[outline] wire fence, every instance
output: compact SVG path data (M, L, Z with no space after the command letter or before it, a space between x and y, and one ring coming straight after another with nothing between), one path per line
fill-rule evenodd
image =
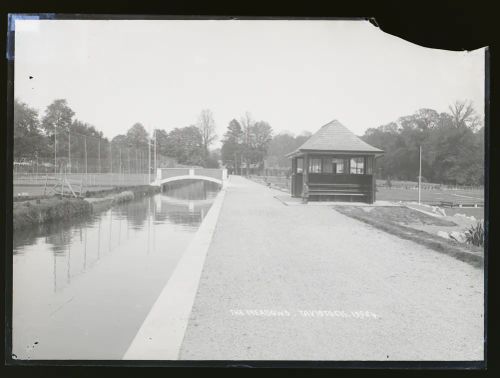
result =
M484 191L484 186L476 185L456 185L433 183L421 183L421 190L445 190L468 191ZM418 182L414 181L402 181L396 180L390 181L377 179L377 187L381 188L392 189L397 189L418 190Z
M261 181L264 183L281 188L290 188L291 184L291 180L290 171L285 169L265 169L258 173L251 174L250 177L254 180ZM421 183L421 190L432 191L436 190L455 191L484 192L484 186L476 186L452 185L429 183ZM376 179L377 188L392 189L418 190L418 182L406 181L391 181L390 183L385 180Z
M74 184L79 184L87 188L96 186L139 185L148 184L156 179L156 167L173 167L177 165L175 159L159 154L155 145L154 141L133 144L125 143L125 141L111 142L106 139L72 132L58 134L49 141L50 145L44 146L34 146L37 152L28 154L30 156L15 156L13 168L14 186L22 187L46 185L63 178Z

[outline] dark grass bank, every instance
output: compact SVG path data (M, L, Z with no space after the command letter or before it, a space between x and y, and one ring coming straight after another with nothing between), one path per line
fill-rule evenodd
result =
M441 253L448 255L465 262L477 268L482 268L484 265L484 252L481 248L448 240L424 231L402 225L397 222L410 223L410 220L424 223L425 224L434 224L428 222L447 222L447 221L432 217L410 209L397 207L375 208L368 212L359 207L349 206L335 206L335 210L350 217L368 224L376 228L404 239L412 241Z
M33 201L15 202L13 208L13 229L17 230L36 225L59 220L68 219L74 216L82 216L92 213L92 205L88 202L82 199L65 198L51 197L53 198L41 199Z
M82 198L65 198L53 196L48 198L41 198L25 201L16 201L13 205L13 228L15 231L52 222L65 220L77 217L87 216L93 212L104 210L116 204L130 201L155 194L161 189L149 186L138 186L136 187L118 187L97 192L86 192L86 199Z

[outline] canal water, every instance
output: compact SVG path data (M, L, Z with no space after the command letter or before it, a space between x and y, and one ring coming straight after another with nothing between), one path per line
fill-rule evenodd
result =
M14 234L13 267L13 357L19 359L121 359L193 237L218 192L218 185L210 182L190 181L167 188L160 194L121 205L87 218L25 231Z

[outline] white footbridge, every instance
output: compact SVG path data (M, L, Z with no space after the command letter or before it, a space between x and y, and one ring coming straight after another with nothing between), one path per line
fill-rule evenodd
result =
M227 169L198 168L158 168L155 181L150 184L153 186L160 186L172 182L184 180L201 180L213 182L225 187L227 180Z

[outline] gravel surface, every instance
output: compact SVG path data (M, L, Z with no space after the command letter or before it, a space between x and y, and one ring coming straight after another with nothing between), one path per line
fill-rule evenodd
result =
M197 294L181 349L180 359L223 360L483 360L483 281L484 271L409 241L401 239L343 215L328 207L287 206L274 197L279 192L237 176L231 176L225 200L206 260Z

